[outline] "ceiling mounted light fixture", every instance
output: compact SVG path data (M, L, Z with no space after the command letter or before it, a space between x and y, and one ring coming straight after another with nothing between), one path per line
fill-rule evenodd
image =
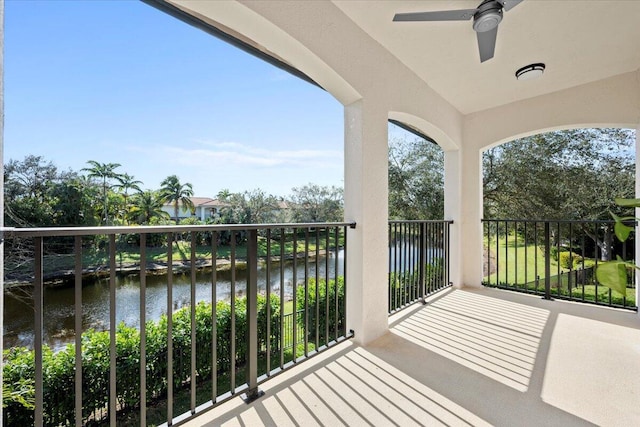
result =
M523 67L517 70L515 74L517 80L527 80L536 78L540 77L544 73L545 67L545 63L534 63L536 64L531 64Z

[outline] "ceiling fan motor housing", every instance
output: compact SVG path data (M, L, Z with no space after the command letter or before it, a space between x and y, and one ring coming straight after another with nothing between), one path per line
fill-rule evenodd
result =
M503 17L502 4L494 0L486 0L478 7L478 11L474 15L473 29L477 32L484 32L492 30L498 26Z

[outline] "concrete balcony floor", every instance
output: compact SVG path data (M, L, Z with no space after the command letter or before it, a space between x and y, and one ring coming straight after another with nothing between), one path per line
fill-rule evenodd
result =
M640 425L640 319L637 313L561 301L545 301L539 297L491 289L453 290L434 296L427 306L415 305L390 318L390 332L366 347L346 342L263 384L264 396L247 406L239 397L221 405L189 422L187 426L310 426L315 425L338 426L481 425L530 426Z

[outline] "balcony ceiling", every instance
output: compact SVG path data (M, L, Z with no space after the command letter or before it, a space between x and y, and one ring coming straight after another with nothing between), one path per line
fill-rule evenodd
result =
M476 8L482 0L438 1L384 1L339 0L309 1L277 0L247 0L206 2L191 0L143 0L154 4L167 5L229 35L259 51L302 72L327 90L345 106L365 98L387 109L391 118L404 122L428 134L446 149L453 149L463 143L462 130L474 135L475 144L481 147L542 130L574 126L609 126L637 127L640 112L640 0L599 1L595 0L526 0L507 12L499 26L495 56L481 64L472 21L426 22L392 22L396 13ZM524 66L540 62L546 64L545 74L538 79L518 81L514 72Z
M410 69L440 95L462 113L467 114L637 70L640 66L640 1L555 1L525 0L515 8L505 13L499 28L494 58L480 64L475 32L470 21L440 22L391 22L395 13L431 11L472 8L477 7L481 0L441 1L345 1L337 0L333 3L356 24ZM547 68L542 78L526 81L516 81L514 74L519 67L538 62L545 63Z

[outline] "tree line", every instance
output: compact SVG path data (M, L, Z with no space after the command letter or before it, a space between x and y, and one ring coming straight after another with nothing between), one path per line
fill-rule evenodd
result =
M619 129L577 129L544 133L515 140L485 151L482 157L484 204L484 217L490 219L611 220L611 213L624 214L614 201L616 197L627 198L635 196L635 131ZM389 140L389 216L393 219L442 219L444 215L444 152L434 143L415 136Z
M579 129L544 133L512 141L485 151L482 157L485 218L549 219L610 219L610 212L622 214L613 201L615 197L633 197L635 185L634 131L618 129ZM192 184L180 181L176 174L166 177L156 190L142 189L143 183L130 174L118 171L121 165L90 160L81 171L61 171L51 162L40 156L29 155L22 160L10 160L5 166L5 225L17 227L52 226L146 225L171 223L171 216L162 208L168 203L173 204L173 218L178 218L178 207L193 209L190 198L194 195ZM389 140L389 219L442 219L444 215L444 153L435 143L420 138L406 137ZM218 217L207 222L230 223L326 222L343 220L343 193L341 188L309 184L294 188L288 197L275 196L258 189L235 193L223 188L216 196L222 205ZM183 223L198 223L198 218L186 218Z
M156 189L143 189L143 183L128 173L119 171L121 165L117 163L103 163L93 160L87 161L87 167L78 171L58 169L56 165L40 156L28 155L22 160L10 160L5 166L4 180L5 186L5 225L11 227L70 226L128 225L152 225L171 224L176 222L180 207L193 212L195 208L191 199L194 194L192 183L181 182L177 175L168 175ZM343 220L343 202L342 189L332 186L323 186L311 184L293 188L290 196L286 198L268 194L259 189L235 193L223 189L216 195L222 206L217 217L207 219L207 223L327 222ZM179 222L189 224L200 223L198 218L187 218ZM168 204L173 206L173 217L162 208Z

